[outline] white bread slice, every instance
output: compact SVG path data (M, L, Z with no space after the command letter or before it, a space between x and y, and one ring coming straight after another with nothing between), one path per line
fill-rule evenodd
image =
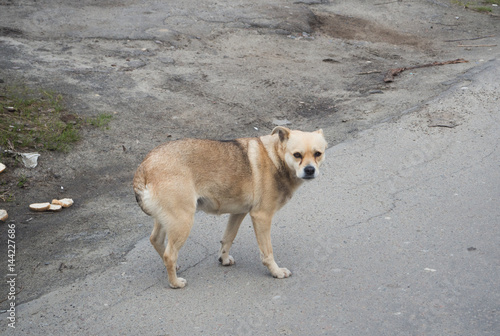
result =
M62 206L57 204L50 204L49 209L48 207L48 211L57 212L62 210Z
M38 212L42 212L48 210L50 206L50 203L46 202L47 203L36 203L32 204L29 206L30 210Z
M8 214L6 210L2 209L0 209L0 221L1 221L5 222L8 218Z
M74 203L73 199L67 198L65 198L60 200L54 199L52 200L52 204L56 205L60 205L65 208L70 207Z

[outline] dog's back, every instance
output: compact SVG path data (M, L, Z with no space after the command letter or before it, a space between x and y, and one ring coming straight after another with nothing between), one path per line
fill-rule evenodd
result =
M252 171L248 153L248 141L258 141L258 139L242 139L223 141L192 139L173 141L159 146L149 153L137 170L134 179L134 190L137 202L146 214L152 215L158 206L159 198L170 197L167 193L175 188L177 196L179 189L192 191L196 197L193 201L199 209L212 213L233 212L235 204L249 204L248 194L252 194Z

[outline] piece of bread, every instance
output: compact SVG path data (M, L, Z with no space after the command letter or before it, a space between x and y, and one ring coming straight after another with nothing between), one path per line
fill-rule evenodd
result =
M36 203L32 204L29 206L30 210L38 212L42 212L48 210L51 204L47 202L45 203Z
M62 205L54 204L50 204L49 209L48 207L48 211L50 211L57 212L62 210Z
M6 210L2 209L0 209L0 221L1 221L5 222L8 218L8 214Z
M0 173L2 173L6 168L6 166L4 164L0 162Z
M73 199L67 198L65 198L60 200L54 199L52 200L52 204L56 205L60 205L65 208L70 207L74 203Z

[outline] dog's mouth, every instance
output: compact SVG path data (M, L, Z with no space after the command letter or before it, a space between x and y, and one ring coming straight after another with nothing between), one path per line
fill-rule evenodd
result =
M312 180L316 177L314 176L303 176L302 179L307 180Z

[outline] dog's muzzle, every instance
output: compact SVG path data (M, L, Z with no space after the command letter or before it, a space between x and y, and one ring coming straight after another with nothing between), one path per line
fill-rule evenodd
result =
M312 179L316 177L316 170L314 166L309 166L311 165L307 166L303 169L303 179Z

